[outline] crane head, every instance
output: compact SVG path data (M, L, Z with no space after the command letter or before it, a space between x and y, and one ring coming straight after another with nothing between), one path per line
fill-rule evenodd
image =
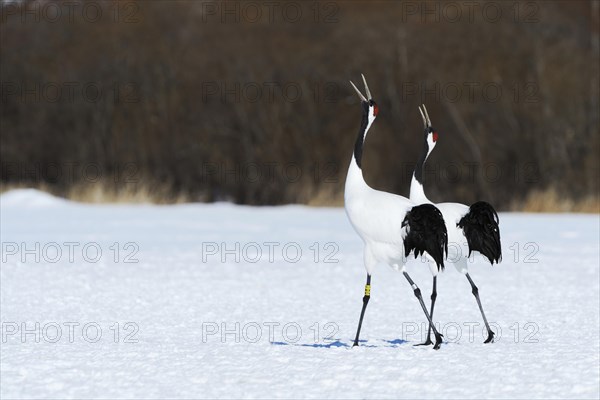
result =
M372 98L370 91L365 78L363 74L361 74L364 83L365 89L367 96L365 97L354 84L351 80L350 83L355 90L361 100L362 105L364 110L368 112L369 121L372 122L378 114L379 110L378 106Z
M431 151L435 145L438 139L438 134L432 126L425 106L423 103L422 107L418 107L421 114L424 126L424 132L426 141L428 145L429 151Z

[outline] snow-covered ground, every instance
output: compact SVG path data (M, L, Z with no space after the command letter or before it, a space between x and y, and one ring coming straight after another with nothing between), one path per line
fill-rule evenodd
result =
M500 215L504 261L494 268L477 256L470 266L471 275L479 287L483 305L497 335L495 344L483 344L482 320L466 279L449 266L438 280L438 299L434 317L446 339L440 350L412 346L421 341L426 319L403 276L383 265L373 274L372 295L363 326L362 347L351 348L362 302L365 273L362 261L362 243L347 221L343 210L295 206L252 208L227 204L162 206L140 205L83 205L60 200L36 191L18 190L1 195L1 398L290 398L596 398L600 397L599 254L600 219L598 215L552 215L504 213ZM409 271L428 299L432 281L427 266L417 259L409 264Z

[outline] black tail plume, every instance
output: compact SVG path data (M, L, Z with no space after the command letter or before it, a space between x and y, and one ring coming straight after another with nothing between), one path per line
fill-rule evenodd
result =
M498 263L502 257L498 215L493 207L488 202L480 201L471 205L467 214L458 222L457 226L461 228L467 240L469 248L469 257L472 251L478 251L488 259L493 266L494 262Z
M434 205L428 204L424 204L414 207L407 213L402 224L403 228L408 225L408 233L404 240L405 256L407 256L414 250L415 259L426 251L435 261L439 270L444 268L444 252L447 256L448 248L448 242L447 231L443 217L441 213Z

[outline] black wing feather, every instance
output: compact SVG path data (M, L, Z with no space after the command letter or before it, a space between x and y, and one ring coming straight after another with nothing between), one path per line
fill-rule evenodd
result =
M439 270L444 268L444 252L447 256L448 246L448 242L447 231L442 214L436 207L430 204L424 204L414 207L407 213L401 227L409 226L407 235L404 240L405 256L407 256L414 250L415 259L426 251L435 261Z
M488 203L483 201L479 201L470 206L469 211L457 224L463 231L468 243L470 256L472 251L478 251L488 259L493 266L494 262L498 263L502 257L498 215L493 207Z

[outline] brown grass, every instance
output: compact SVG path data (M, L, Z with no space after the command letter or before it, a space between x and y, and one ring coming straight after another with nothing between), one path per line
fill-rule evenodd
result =
M39 185L33 188L61 197L74 201L85 203L109 203L152 204L178 204L190 202L194 200L181 193L174 195L169 188L163 186L144 184L139 184L123 187L116 187L112 184L108 182L98 182L93 184L81 184L75 185L66 191L59 190L51 186L44 184ZM31 188L33 186L19 185L10 185L2 184L0 187L0 193L14 189Z
M311 197L307 203L307 205L314 207L343 207L344 203L344 197L342 192L335 193L329 185L324 188L320 189Z
M76 185L64 193L59 191L48 185L43 184L34 188L57 196L84 203L119 203L142 204L177 204L195 202L203 202L207 200L203 198L191 198L184 194L173 195L168 187L148 184L138 184L127 187L116 188L107 182L93 184ZM600 214L600 197L589 196L579 200L575 200L560 195L556 189L547 189L543 191L532 191L524 200L514 202L508 211L551 213L591 213ZM333 187L324 187L312 193L306 202L307 205L314 207L343 207L344 203L343 192L334 192ZM32 186L0 184L0 194L13 189L27 188Z
M90 184L76 185L69 190L66 197L71 200L87 203L129 203L138 204L142 203L167 204L177 204L190 202L190 199L184 194L179 193L174 195L169 189L163 186L140 184L117 188L109 183L103 183L99 184Z
M515 202L510 209L513 211L534 212L575 213L600 213L600 197L596 196L588 196L580 200L576 200L560 195L558 190L552 188L541 191L537 190L530 192L522 202Z

